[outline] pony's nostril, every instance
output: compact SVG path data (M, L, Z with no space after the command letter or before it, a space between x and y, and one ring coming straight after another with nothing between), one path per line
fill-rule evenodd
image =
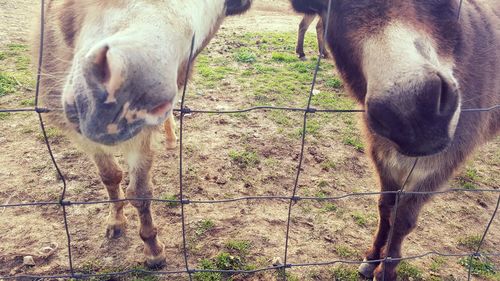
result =
M110 66L108 60L108 56L109 46L105 45L107 46L100 47L99 49L95 50L94 65L94 73L95 75L101 83L105 83L108 82L111 76L111 71Z
M154 108L150 111L150 115L151 113L152 115L162 117L166 115L166 113L170 111L172 107L172 102L165 102Z

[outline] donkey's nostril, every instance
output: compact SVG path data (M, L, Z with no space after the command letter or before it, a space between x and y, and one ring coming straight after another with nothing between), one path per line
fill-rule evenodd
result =
M452 114L456 109L458 105L458 95L454 86L441 77L441 84L440 95L438 99L437 106L437 114L442 116Z
M161 117L165 116L168 111L172 108L172 102L165 102L154 108L149 113L155 116Z

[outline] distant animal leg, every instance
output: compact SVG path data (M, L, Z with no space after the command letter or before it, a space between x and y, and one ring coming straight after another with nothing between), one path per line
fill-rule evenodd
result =
M299 57L300 59L305 60L306 56L304 52L304 43L305 35L309 27L314 20L316 16L317 15L311 15L305 14L301 22L300 22L298 34L298 39L296 49L296 53Z
M329 58L329 54L327 49L326 48L324 34L325 30L325 26L323 21L321 17L320 18L316 26L317 34L317 39L318 43L319 53L323 58Z
M117 165L113 156L105 153L94 153L93 159L99 171L100 177L108 192L109 198L111 200L120 200L124 199L124 193L120 186L122 178L122 172L119 166ZM115 202L110 205L110 211L108 219L108 224L106 233L106 237L111 238L117 238L123 235L127 220L123 213L123 209L127 202L121 201L123 202Z
M153 162L153 153L150 146L150 135L145 135L135 149L128 151L127 156L129 167L130 182L127 191L127 199L142 199L140 200L130 200L131 204L137 209L140 221L140 236L144 243L144 253L146 257L146 262L149 267L154 268L161 267L165 265L164 245L157 239L158 231L153 220L151 212L151 201L147 200L152 198L153 194L150 172Z

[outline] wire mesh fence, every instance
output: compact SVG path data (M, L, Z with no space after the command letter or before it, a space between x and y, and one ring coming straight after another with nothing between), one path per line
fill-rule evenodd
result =
M338 264L351 264L360 265L368 261L339 260L309 263L288 263L289 251L289 243L293 206L299 201L335 201L352 197L356 198L389 194L396 195L396 203L393 208L392 222L396 218L398 210L398 203L402 195L440 195L452 193L490 193L499 194L496 206L485 228L475 251L463 253L447 253L431 251L415 255L398 258L386 257L382 259L369 261L371 263L380 263L384 264L396 261L414 260L430 256L435 256L461 258L469 258L468 269L468 280L471 280L472 270L472 259L479 257L500 257L500 252L486 253L481 251L486 237L497 214L500 204L500 190L490 189L466 189L458 188L428 192L406 191L405 187L420 159L416 158L411 170L409 171L405 181L400 190L394 191L353 193L332 197L304 197L298 196L299 181L304 162L304 152L306 141L308 117L313 114L320 113L340 114L345 113L362 113L362 110L317 109L311 106L311 103L322 58L318 56L306 107L302 108L267 106L260 106L242 109L228 110L221 110L191 109L186 106L187 82L187 74L182 94L180 109L173 110L179 113L180 118L179 183L179 200L173 200L150 198L129 198L117 200L110 200L73 202L66 199L67 181L54 156L42 115L49 112L53 109L39 107L40 80L42 71L45 22L45 0L40 0L41 19L40 24L40 46L36 85L35 104L34 108L0 109L0 112L32 112L37 114L44 141L51 161L62 183L62 190L57 201L14 203L0 205L0 208L17 208L39 206L60 206L62 210L67 245L68 259L68 274L38 276L32 275L0 276L0 280L22 279L27 278L40 279L73 278L79 279L97 277L116 277L139 273L162 276L175 275L187 275L191 281L196 273L244 274L248 275L268 271L280 271L283 279L287 279L286 271L295 268L319 266L330 266ZM191 200L184 196L184 181L183 168L185 164L183 156L184 148L183 141L185 137L184 130L185 116L192 113L205 114L225 114L246 113L254 111L275 111L303 112L301 146L296 171L293 190L290 196L251 196L217 200ZM72 248L72 237L69 230L68 215L68 209L72 206L106 204L127 201L146 201L178 204L181 211L182 239L182 251L185 268L181 270L167 271L153 271L138 269L107 273L81 274L76 271L73 263ZM251 270L215 270L191 268L189 264L188 240L186 238L186 219L185 208L190 205L197 204L222 204L243 201L261 201L263 200L284 200L288 202L288 213L286 221L286 228L283 264ZM462 109L463 114L485 114L500 109L500 105L495 105L488 108L478 108ZM192 65L195 34L193 35L188 66ZM326 22L329 22L332 1L329 2ZM387 245L391 245L394 228L391 228ZM324 31L325 39L328 33L328 24ZM382 279L385 280L385 271Z

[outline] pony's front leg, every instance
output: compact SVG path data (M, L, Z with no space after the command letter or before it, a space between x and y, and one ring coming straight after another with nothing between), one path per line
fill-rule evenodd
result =
M158 230L154 222L151 212L151 201L146 199L152 199L153 193L150 172L153 161L153 153L150 146L150 136L146 136L140 143L136 144L134 148L130 149L126 155L129 166L130 183L127 192L127 199L133 199L129 202L137 209L140 220L140 236L144 243L144 253L146 257L146 262L149 267L160 267L165 265L164 245L158 239ZM140 200L132 200L134 199L142 199Z
M120 200L124 199L124 193L120 186L122 179L122 171L116 163L114 158L112 155L102 152L97 152L92 155L92 157L98 169L101 179L107 190L110 200ZM126 201L119 201L110 204L110 211L108 219L108 224L106 232L106 237L111 238L119 238L124 232L127 220L123 212L123 209L126 204Z

